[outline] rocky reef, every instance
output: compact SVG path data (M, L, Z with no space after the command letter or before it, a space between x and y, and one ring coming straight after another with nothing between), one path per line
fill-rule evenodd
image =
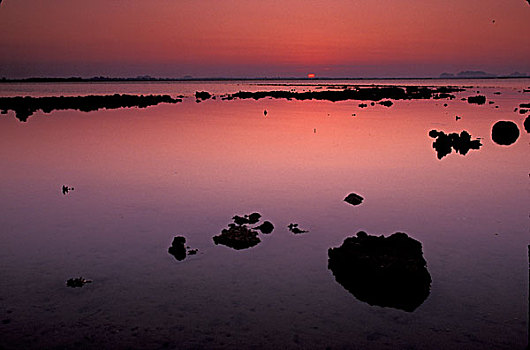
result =
M335 277L336 281L358 299L371 305L400 309L411 313L424 302L430 293L431 277L427 269L420 242L411 238L405 233L395 233L388 237L369 235L361 230L355 236L346 238L340 247L328 249L328 267Z
M252 228L246 225L253 225L258 223L261 218L261 214L256 213L241 216L237 215L232 217L233 223L228 224L228 228L222 230L220 234L213 237L213 240L216 245L220 244L237 250L246 249L255 246L261 242L261 240L258 235L259 234L258 230L264 234L270 234L274 229L274 225L269 221L265 221L260 225Z
M86 112L95 111L101 109L113 109L129 107L135 107L144 108L161 103L175 103L182 102L182 99L174 99L168 95L135 95L115 94L113 95L102 95L45 97L0 97L0 110L4 114L9 110L13 110L17 119L24 122L37 111L41 110L45 113L50 113L54 110L66 110L71 109Z

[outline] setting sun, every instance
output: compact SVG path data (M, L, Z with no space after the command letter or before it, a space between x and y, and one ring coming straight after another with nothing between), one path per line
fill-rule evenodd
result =
M311 78L315 78L315 74L314 73L310 73L306 75L308 76L306 77Z

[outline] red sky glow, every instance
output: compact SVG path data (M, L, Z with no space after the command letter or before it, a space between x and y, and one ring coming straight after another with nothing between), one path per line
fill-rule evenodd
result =
M0 77L59 76L125 76L148 75L160 77L306 77L309 71L319 77L374 77L437 76L443 72L457 73L462 70L481 70L497 74L507 74L517 71L530 74L530 6L525 0L450 0L444 1L396 0L334 0L330 1L312 0L212 0L192 1L154 0L146 1L132 0L94 1L66 0L3 0L0 6Z

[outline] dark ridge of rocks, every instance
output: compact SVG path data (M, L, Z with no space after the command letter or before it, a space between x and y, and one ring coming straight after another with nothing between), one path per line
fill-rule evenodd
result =
M73 288L83 287L84 285L88 283L92 283L92 281L90 280L88 280L82 277L77 277L79 278L71 278L66 281L66 286Z
M298 224L294 223L291 223L287 226L289 230L290 231L295 234L300 234L308 232L307 230L303 230L299 228L298 229Z
M526 109L519 109L519 113L521 114L525 114L529 111Z
M73 191L74 189L73 187L69 187L65 185L62 185L62 194L65 195L69 193L69 191Z
M364 199L363 197L354 193L350 193L345 199L344 197L344 201L350 204L355 206L361 204Z
M393 102L389 100L384 100L386 101L382 101L378 103L378 104L382 105L386 107L391 107L393 104Z
M185 245L186 241L185 237L181 236L175 236L173 240L172 244L168 249L168 253L174 256L176 260L181 261L185 259L186 257L186 247Z
M264 234L270 234L274 230L274 226L271 222L267 221L265 221L260 225L258 226L253 228L254 230L258 230L262 232Z
M212 96L209 92L205 91L196 91L195 94L196 101L199 102L206 100L211 98Z
M0 109L4 112L8 110L14 110L17 119L25 123L29 117L38 110L42 110L45 113L50 113L55 110L66 110L71 109L86 112L95 111L101 109L111 109L136 107L143 108L161 103L175 103L182 102L182 99L174 99L167 95L125 95L116 94L112 95L100 95L61 97L0 97Z
M528 134L529 132L530 134L530 116L527 116L527 117L524 122L524 127Z
M479 95L475 96L471 96L467 98L468 103L473 104L475 104L482 105L486 103L486 97L482 95Z
M431 277L427 269L420 242L411 238L405 233L395 233L388 237L380 236L371 236L360 230L355 237L347 237L340 247L328 249L328 268L333 274L337 282L359 300L366 303L383 307L390 307L410 312L414 311L418 307L426 300L430 293Z
M449 93L464 91L464 89L455 87L430 87L408 86L404 87L390 86L358 87L351 86L343 90L333 91L335 90L299 92L289 91L262 91L252 92L240 91L236 93L224 95L222 100L245 99L253 99L257 100L269 97L277 99L314 100L325 100L334 102L338 101L355 100L360 100L379 101L383 99L401 100L420 99L435 99L446 98L453 99L455 96Z
M447 134L443 133L445 132L434 130L429 131L429 136L436 139L433 143L432 147L436 150L437 154L437 158L441 160L444 157L451 153L453 149L458 153L462 155L466 155L470 149L479 149L482 145L479 139L471 140L471 136L468 132L464 130L459 134L455 133Z
M507 146L512 144L516 142L520 134L519 129L515 123L511 121L498 121L493 125L492 130L491 136L493 141L497 144Z
M213 237L213 240L216 245L220 244L237 250L246 249L254 246L262 242L258 236L258 232L251 229L244 225L229 224L229 229L223 229L220 235Z

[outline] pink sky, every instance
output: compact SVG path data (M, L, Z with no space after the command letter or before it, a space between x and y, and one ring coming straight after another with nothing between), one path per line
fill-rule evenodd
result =
M329 77L436 76L443 72L457 73L462 70L482 70L498 74L507 74L517 71L530 74L530 7L526 0L456 0L436 1L414 0L260 0L111 0L4 0L0 6L0 77L57 76L133 76L146 74L159 77L181 77L187 75L198 77L251 77L304 76L308 73Z

